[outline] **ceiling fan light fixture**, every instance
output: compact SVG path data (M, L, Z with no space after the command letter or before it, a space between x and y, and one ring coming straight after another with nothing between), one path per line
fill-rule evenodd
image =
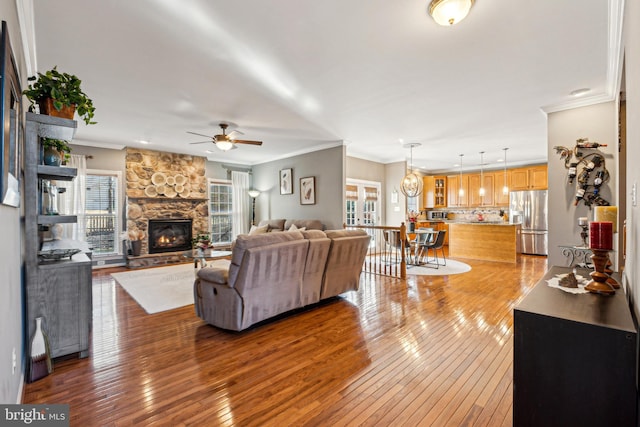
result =
M222 151L228 151L232 149L234 145L233 142L229 141L216 141L215 143L216 147Z
M463 20L468 14L475 1L476 0L432 0L428 10L433 19L440 25L447 26L451 26Z

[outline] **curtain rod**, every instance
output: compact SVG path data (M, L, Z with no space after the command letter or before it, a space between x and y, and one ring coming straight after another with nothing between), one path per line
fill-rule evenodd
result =
M252 168L245 168L237 166L222 164L221 167L228 170L229 171L236 171L252 173Z

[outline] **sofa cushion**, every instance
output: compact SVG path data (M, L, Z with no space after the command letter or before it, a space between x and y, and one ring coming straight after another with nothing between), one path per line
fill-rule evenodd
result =
M326 233L320 230L303 230L305 231L301 231L301 232L305 239L310 239L308 240L317 239L322 239L327 238Z
M287 230L293 225L299 228L305 227L307 231L308 230L322 230L323 226L321 221L316 219L288 219L284 224L284 229Z
M349 237L367 235L366 231L359 229L343 229L339 230L328 230L324 232L329 238L333 239L345 237Z
M268 225L258 226L252 225L250 230L248 234L251 235L263 234L268 232Z
M260 221L258 225L260 226L267 225L268 227L268 231L276 230L277 231L284 231L285 229L285 219L271 219L269 220L264 220Z
M237 277L239 267L241 264L246 251L250 249L264 246L268 246L299 240L304 240L303 235L298 231L283 233L269 233L254 235L238 235L236 239L233 248L229 273L229 277L228 284L233 287Z
M228 273L229 269L227 264L227 267L215 266L217 267L205 267L198 270L197 275L200 278L207 281L220 284L226 284L228 279Z
M298 227L294 224L293 224L286 230L289 231L305 231L306 229L306 227Z

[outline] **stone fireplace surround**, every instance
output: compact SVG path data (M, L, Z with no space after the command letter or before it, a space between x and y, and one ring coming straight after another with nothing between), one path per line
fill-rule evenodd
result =
M136 230L143 231L148 236L148 219L192 219L192 236L208 232L208 210L207 181L205 175L205 157L130 148L126 148L126 218L127 230ZM181 175L187 178L187 182L184 186L189 191L170 197L159 194L150 198L145 190L152 185L152 175L157 172L161 172L166 176L174 176ZM148 245L148 238L142 239L142 248L140 257L127 256L127 265L132 268L156 265L161 265L184 261L181 256L181 252L170 252L154 254L149 254Z

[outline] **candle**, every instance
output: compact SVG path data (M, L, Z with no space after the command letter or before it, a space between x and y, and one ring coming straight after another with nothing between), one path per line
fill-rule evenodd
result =
M609 221L613 223L613 233L617 233L617 222L618 210L617 206L595 206L594 209L594 221L598 222Z
M613 223L608 221L604 222L594 222L596 221L590 223L590 230L589 234L590 240L590 249L613 250Z
M580 217L579 216L578 221L579 226L582 226L587 225L588 221L588 218L586 217Z

